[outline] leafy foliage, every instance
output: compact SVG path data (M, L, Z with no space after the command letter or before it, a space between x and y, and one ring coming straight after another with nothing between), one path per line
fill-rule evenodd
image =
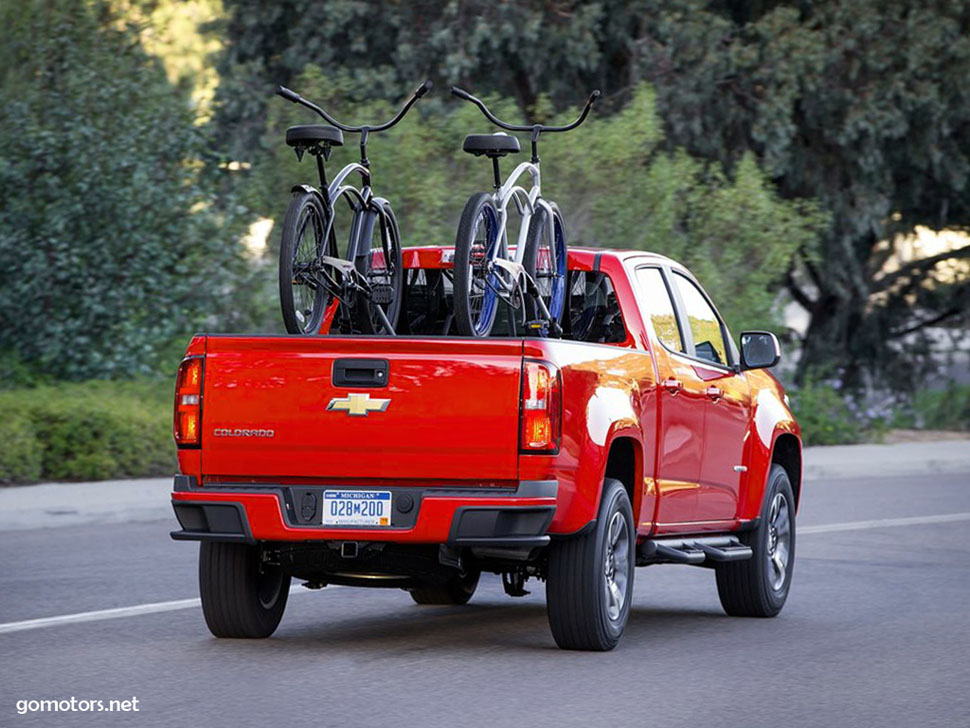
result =
M176 469L175 450L171 435L172 398L171 383L90 381L82 383L67 383L0 392L0 411L5 412L0 427L0 483L16 483L43 480L86 480L171 474Z
M577 101L594 85L603 88L609 99L598 112L623 110L643 79L654 84L665 131L663 149L688 152L663 162L672 176L704 159L718 162L732 181L751 177L756 162L785 199L817 199L828 219L820 245L800 245L797 255L772 259L790 272L786 286L811 316L800 370L844 368L851 384L876 376L896 384L910 380L922 358L912 339L927 325L967 326L970 307L970 266L945 268L955 258L970 258L970 245L938 257L913 261L892 275L883 275L883 265L897 251L896 237L922 225L935 229L970 226L970 97L963 91L970 73L970 5L953 0L914 4L899 0L819 1L678 0L644 4L624 0L492 3L481 0L454 0L449 3L333 0L267 3L228 0L227 52L222 62L216 130L220 145L232 159L250 159L265 120L266 100L273 84L293 82L309 63L326 70L328 79L343 78L340 94L346 104L397 97L424 76L443 86L456 82L515 101L524 115L540 120ZM590 153L577 155L586 165L602 153L601 140L583 131ZM590 206L589 228L619 225ZM423 103L425 110L447 102L440 96ZM687 200L692 188L680 190L672 201ZM707 201L705 184L691 205ZM733 222L718 219L717 230L731 229ZM735 254L725 246L725 263Z
M498 3L487 0L416 1L296 0L268 3L257 0L225 0L228 19L220 30L227 40L226 54L218 65L222 81L217 94L219 143L236 159L245 159L261 133L269 93L276 84L290 85L310 64L327 70L328 75L347 74L347 101L396 98L428 77L442 90L453 84L465 84L477 94L491 93L515 99L520 106L531 111L542 94L549 94L559 107L577 102L596 86L608 94L637 84L633 29L637 28L640 12L633 3L610 0L600 2L525 0Z
M197 169L204 144L185 99L171 87L157 61L144 54L135 35L105 2L28 1L0 6L0 175L0 347L30 365L59 377L128 376L151 368L161 347L198 325L207 313L218 313L236 247L219 236L219 220L209 211Z
M0 484L37 482L41 479L43 471L43 448L32 427L29 419L23 412L5 412L4 417L0 422Z
M697 0L682 0L652 7L643 20L646 73L658 85L660 109L673 142L730 166L754 150L784 196L817 198L832 217L819 251L803 250L788 282L792 294L812 314L801 369L840 365L857 385L866 371L896 385L911 381L913 373L896 354L906 353L911 364L920 360L898 343L929 324L969 325L970 267L959 268L955 276L941 270L943 262L970 257L970 246L908 264L895 274L882 275L883 264L896 252L896 234L911 232L916 226L966 228L970 225L970 97L964 91L970 71L970 5L947 0L915 4L898 0L749 3L731 0L711 4Z
M939 389L924 388L914 392L908 403L895 414L893 424L900 427L941 430L970 431L970 385L949 382L945 388Z
M793 411L802 429L803 444L807 446L851 444L878 440L885 432L890 411L875 407L861 405L852 394L841 389L841 383L811 380L789 391Z

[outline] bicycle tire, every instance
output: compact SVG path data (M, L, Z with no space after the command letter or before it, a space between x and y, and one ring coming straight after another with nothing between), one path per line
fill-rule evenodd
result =
M488 193L480 192L469 198L462 213L456 237L454 260L454 300L455 320L460 336L488 337L495 320L498 303L498 297L493 286L484 278L484 264L493 254L494 248L499 245L498 224L498 213ZM476 286L476 278L478 283L477 289L481 291L481 304L476 306L473 296L473 290ZM484 239L478 240L478 233L481 228L481 222L485 222ZM477 274L474 269L479 261Z
M382 226L374 233L382 236L380 249L373 248L373 235L371 241L361 241L372 245L365 255L359 255L355 262L358 271L374 285L376 280L378 285L390 286L390 301L386 304L374 303L365 296L358 295L354 312L355 325L365 334L382 334L393 335L396 331L403 301L404 278L402 248L398 223L389 203L384 203L381 207L383 219L379 217L374 226ZM390 273L381 273L382 268L373 267L374 253L379 249L385 262L389 256L391 261ZM391 332L384 331L384 327L374 309L380 304L392 328Z
M319 258L327 248L325 233L328 228L328 215L318 193L302 191L293 194L284 219L281 236L279 274L280 300L284 324L288 333L310 335L318 333L330 298L329 294L319 285L310 296L311 287L295 282L293 269L299 265L297 261L306 262L311 249L314 258ZM304 245L304 236L308 228L312 228L313 238L309 246Z
M548 245L549 239L545 233L545 228L548 223L549 213L544 207L539 206L531 219L527 235L523 260L523 265L526 271L536 282L547 309L557 324L561 322L565 308L567 280L567 251L565 229L560 211L554 203L549 203L553 211L553 221L555 236L553 246ZM540 318L541 312L531 295L526 297L527 315L532 321Z

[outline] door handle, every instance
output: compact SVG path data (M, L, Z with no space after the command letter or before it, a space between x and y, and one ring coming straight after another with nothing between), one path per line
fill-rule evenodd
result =
M333 364L332 375L332 384L336 387L384 387L388 385L389 364L387 359L336 359Z
M683 385L680 381L673 378L668 378L662 382L662 386L672 395L676 395L678 393L683 389Z
M724 392L719 387L711 386L705 389L705 394L711 399L716 402L720 400L723 396Z

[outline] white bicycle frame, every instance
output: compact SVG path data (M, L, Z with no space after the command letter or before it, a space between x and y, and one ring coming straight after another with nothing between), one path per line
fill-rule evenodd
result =
M541 175L538 163L523 162L516 167L499 189L492 192L491 199L499 215L498 226L498 242L492 260L486 262L490 273L495 266L507 273L510 280L506 281L502 275L496 277L505 292L510 294L525 275L523 263L526 241L531 220L537 209L544 209L549 216L549 220L553 221L553 211L551 205L541 197ZM507 228L510 202L514 202L517 212L522 216L514 253L510 251ZM519 179L528 173L531 178L531 186L528 191L518 183ZM553 225L549 224L548 231L551 245L553 240Z

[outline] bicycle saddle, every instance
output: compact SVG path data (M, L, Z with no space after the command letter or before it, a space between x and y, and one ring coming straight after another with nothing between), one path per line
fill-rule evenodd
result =
M519 141L515 136L501 134L473 134L465 137L463 145L463 151L479 156L484 155L491 158L504 156L509 153L516 153L520 151Z
M335 127L327 125L299 125L290 127L286 130L286 143L293 147L308 147L317 144L323 144L333 146L343 146L343 136L341 131Z

